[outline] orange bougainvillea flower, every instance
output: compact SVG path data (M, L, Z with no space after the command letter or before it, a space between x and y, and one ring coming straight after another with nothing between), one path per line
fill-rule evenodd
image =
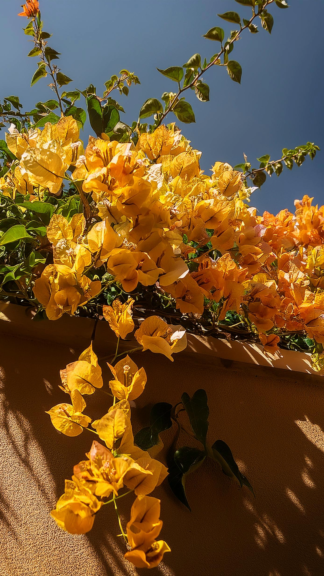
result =
M260 340L264 347L265 351L272 354L276 353L279 349L278 348L278 344L280 341L280 337L274 334L266 335L262 333L260 335Z
M177 282L172 285L163 288L174 297L176 301L176 308L180 310L183 314L189 313L202 314L204 310L204 296L196 281L188 274Z
M38 15L39 11L39 1L37 0L26 0L26 4L22 5L23 11L17 15L20 16L30 18Z
M104 318L108 321L110 328L115 332L116 336L125 339L128 334L134 330L134 324L131 311L134 300L129 298L126 303L122 304L118 299L113 300L112 306L103 306L103 312Z
M157 316L151 316L144 320L139 328L135 333L135 337L139 343L143 346L143 351L149 350L155 353L160 353L164 355L172 361L173 361L172 354L184 350L187 345L187 340L185 330L182 326L169 325L161 318Z

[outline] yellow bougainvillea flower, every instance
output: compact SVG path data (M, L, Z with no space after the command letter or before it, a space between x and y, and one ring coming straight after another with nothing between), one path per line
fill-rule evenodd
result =
M65 313L74 314L78 306L81 306L100 292L101 286L101 281L92 281L84 276L78 277L69 266L55 264L47 266L40 277L36 281L33 290L36 298L45 308L47 316L50 320L55 320L61 317Z
M108 321L110 328L115 332L116 336L125 339L127 335L133 331L135 326L132 317L132 308L134 301L133 299L129 298L126 303L122 304L119 299L115 299L112 304L112 306L103 306L103 314L104 318Z
M130 520L127 524L127 533L129 544L132 548L144 545L148 548L159 535L162 529L163 523L160 519L161 501L156 498L148 496L138 496L134 502L131 508Z
M144 456L136 460L136 466L130 468L126 473L124 479L124 483L129 489L134 490L135 494L139 496L145 496L151 492L164 481L168 474L167 468L159 461L152 458L148 455L147 457Z
M176 308L185 314L186 313L202 314L204 310L204 296L196 281L188 274L177 282L170 286L165 286L164 289L174 297L176 301Z
M144 546L139 547L126 553L124 557L129 561L137 568L153 568L159 565L163 558L164 554L172 551L166 542L161 540L162 541L154 541L151 545L149 549L145 550Z
M144 368L138 369L137 365L133 362L128 355L118 362L114 367L109 364L108 365L115 379L109 382L110 388L114 396L121 400L134 400L140 396L144 390L147 381L147 377Z
M188 181L199 175L200 171L199 160L201 153L193 150L189 151L183 152L172 158L169 167L169 172L172 178L176 178L178 175L182 179Z
M222 195L227 197L231 197L235 195L242 187L242 175L240 172L230 171L224 171L220 176L218 182L218 187Z
M142 322L140 328L135 333L135 337L139 343L143 346L143 351L149 350L155 353L160 353L164 355L172 361L173 361L172 354L184 350L187 345L187 341L185 329L180 326L168 325L164 320L157 316L150 316Z
M60 404L52 408L47 412L50 416L53 426L59 431L68 436L72 437L77 436L83 432L83 428L87 428L89 423L91 422L91 418L83 414L82 413L86 406L86 403L79 391L75 389L71 394L72 405L68 404Z
M139 282L144 286L149 286L155 284L160 274L164 271L157 267L154 261L144 252L133 252L130 250L121 248L123 249L116 249L112 251L107 263L107 270L114 276L116 280L122 283L123 289L127 292L133 291L137 286Z
M21 166L27 171L31 183L35 186L41 186L48 189L52 194L58 194L61 189L66 170L67 170L71 163L72 157L72 153L65 151L58 144L51 149L47 149L29 148L23 155L21 159Z
M180 131L174 132L162 125L157 128L153 133L144 133L140 135L139 142L138 144L140 148L147 156L151 160L156 160L159 156L170 155L175 155L184 151L187 144Z
M162 528L162 522L160 519L160 502L158 499L146 496L143 497L139 496L135 501L131 510L131 518L127 525L127 534L129 543L132 549L125 554L125 558L131 562L138 568L151 568L155 567L162 561L164 553L171 550L164 541L155 541Z
M96 430L99 436L106 444L109 449L113 449L116 440L122 437L129 423L129 413L130 409L128 401L123 400L110 408L107 414L100 419L92 423L92 427Z
M83 214L75 214L72 218L70 222L60 214L54 214L51 219L49 224L47 228L47 236L49 241L55 246L62 240L73 241L71 242L77 243L79 238L82 237L85 227L86 223Z
M142 208L149 197L153 189L152 183L142 178L133 177L133 182L128 186L126 186L121 189L121 193L118 199L117 206L122 214L130 218L134 218L142 213Z
M82 394L93 394L96 388L100 388L103 386L102 371L98 363L98 359L92 348L92 342L89 347L80 355L78 361L68 364L65 370L61 370L61 377L64 389L72 393L74 390L78 390Z
M62 529L72 534L84 534L88 532L92 529L96 512L100 509L101 505L99 501L92 493L89 489L75 479L75 481L70 481L66 480L65 485L65 494L57 501L56 509L51 512L51 516Z
M61 215L54 215L51 220L47 229L47 238L53 245L53 251L54 263L69 266L79 277L83 272L86 266L90 266L92 260L92 256L88 247L81 243L86 223L83 214L75 214L72 218L70 222Z
M102 221L95 224L87 235L87 241L89 248L92 253L99 252L100 250L100 260L105 263L111 251L122 244L122 240L114 230L110 224L109 219L106 219Z
M74 469L74 473L73 480L79 480L98 497L103 498L109 497L113 493L117 496L119 490L128 485L126 479L129 474L131 474L131 479L134 483L134 478L139 478L138 482L139 486L145 477L153 477L152 470L142 468L137 462L127 456L114 457L110 451L106 449L107 453L103 453L104 447L99 448L92 446L89 456L89 460L80 462ZM100 446L98 442L96 446Z

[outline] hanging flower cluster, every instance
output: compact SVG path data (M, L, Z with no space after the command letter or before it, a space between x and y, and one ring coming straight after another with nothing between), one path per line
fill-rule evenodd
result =
M56 508L51 514L59 527L72 534L84 534L91 530L95 520L95 516L104 505L112 503L117 513L122 534L128 547L125 557L138 568L151 568L157 566L170 549L164 541L157 541L163 524L160 518L160 501L148 495L161 484L168 474L167 468L159 461L151 457L149 453L135 445L131 421L130 401L139 397L145 389L147 378L144 368L139 369L128 354L114 365L109 365L113 378L109 383L113 404L101 418L94 421L84 413L86 403L83 396L91 394L103 387L102 371L91 345L82 353L77 361L70 364L61 372L62 390L70 396L71 404L63 403L53 407L48 412L54 427L60 432L71 437L79 435L86 429L96 434L106 445L94 440L86 459L74 467L72 480L66 480L64 493L57 502ZM163 320L157 317L146 319L135 335L139 342L147 338L142 349L147 349L167 355L162 343L169 347L166 329L162 327ZM119 339L127 336L134 328L131 312L132 300L123 305L116 299L113 307L105 307L105 316ZM131 508L130 520L127 524L125 534L118 511L117 500L133 491L137 497ZM173 343L175 347L180 337L182 350L186 345L185 334L180 333ZM118 343L115 358L118 351Z

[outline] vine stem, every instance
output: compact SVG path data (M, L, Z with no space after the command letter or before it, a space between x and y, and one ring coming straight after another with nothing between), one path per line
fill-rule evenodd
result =
M58 99L59 103L60 110L63 117L64 113L61 98L59 91L57 82L56 75L52 67L50 60L47 59L45 53L45 47L43 41L39 37L40 30L37 18L34 18L34 31L35 29L34 38L35 44L39 47L42 52L41 58L44 63L48 68L53 81L54 89Z
M288 158L293 159L299 155L299 152L298 152L291 156L286 155L279 159L280 160L276 160L269 162L268 162L266 167L263 168L253 169L248 172L242 176L243 181L244 180L258 173L263 172L265 171L268 166L272 166L278 163L283 162Z
M132 349L124 351L116 355L115 356L112 362L121 356L132 353L142 350L142 347L137 347ZM111 355L108 355L106 356L98 358L101 360L106 360L104 359L110 358Z
M122 535L126 543L128 542L127 536L126 535L123 529L123 528L120 516L118 509L117 503L116 501L116 497L114 494L113 500L114 506L117 516L119 525L121 532Z
M218 61L225 52L225 45L211 62L197 74L194 78L191 83L179 89L178 93L174 97L166 110L157 121L156 127L160 126L169 112L171 111L182 93L191 88L194 87L197 82L206 71L214 65L216 65ZM226 45L227 47L231 45L239 39L242 32L246 29L252 24L256 17L258 17L264 9L276 0L267 0L258 13L254 13L252 17L249 21L245 26L241 26L237 33Z
M133 490L129 490L123 494L119 496L116 496L108 501L103 503L103 505L106 505L111 503L114 502L114 501L124 497L125 496L133 492Z

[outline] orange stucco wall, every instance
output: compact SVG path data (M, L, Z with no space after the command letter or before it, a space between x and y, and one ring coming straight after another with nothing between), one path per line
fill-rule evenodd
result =
M147 388L133 410L134 428L146 425L151 403L161 401L177 402L184 390L191 394L202 386L208 392L210 412L210 440L223 439L229 444L241 468L253 485L256 495L255 499L247 489L241 490L220 471L216 464L209 462L187 479L187 494L192 506L191 513L175 501L166 483L154 493L162 502L163 529L161 535L171 546L173 552L165 556L165 563L149 573L170 576L323 576L324 570L324 394L322 378L311 375L223 360L212 355L191 351L179 354L173 364L163 357L149 353L138 353L132 357L140 365L144 365L148 375ZM124 547L117 535L118 527L113 509L103 509L97 516L93 531L84 536L71 536L58 529L48 513L63 491L64 479L71 476L73 464L81 460L91 444L92 436L86 432L74 439L57 434L44 411L66 399L59 389L59 370L75 359L88 344L93 324L89 320L64 318L56 323L27 321L22 308L7 314L9 321L0 321L0 378L1 384L0 437L0 537L1 543L0 576L95 576L140 574L123 559ZM101 356L111 353L114 342L105 323L99 323L94 350ZM98 392L87 399L90 416L98 417L108 405L106 396ZM120 500L120 509L126 521L132 500L132 496ZM166 444L172 440L172 433L167 433Z

